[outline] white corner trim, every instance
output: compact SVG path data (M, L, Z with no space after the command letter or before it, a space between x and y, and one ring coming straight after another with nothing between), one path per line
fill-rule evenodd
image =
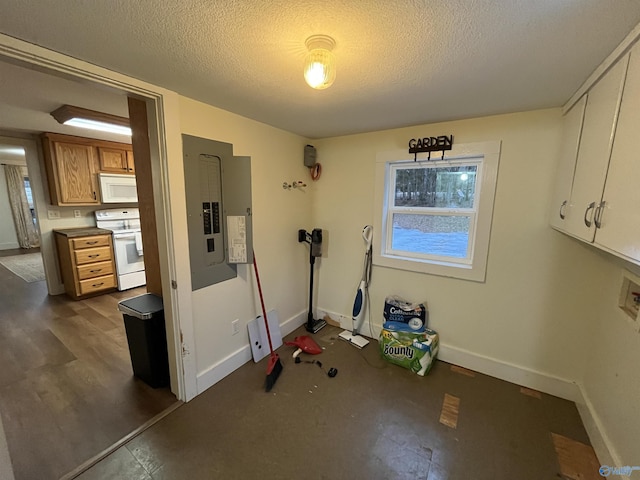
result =
M575 402L579 413L597 457L601 465L620 466L625 465L606 432L606 430L589 397L584 386L578 383L580 399ZM621 479L627 479L630 477L624 476L620 476Z
M200 394L233 372L252 359L251 346L247 344L221 360L198 373L196 381L197 383L197 394ZM307 311L302 311L280 324L280 329L283 337L291 333L306 322Z

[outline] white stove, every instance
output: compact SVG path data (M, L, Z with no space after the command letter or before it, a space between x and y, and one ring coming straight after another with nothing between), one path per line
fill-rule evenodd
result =
M97 227L113 231L114 258L116 266L118 285L118 290L125 290L146 284L139 210L138 208L100 210L95 212L96 222Z

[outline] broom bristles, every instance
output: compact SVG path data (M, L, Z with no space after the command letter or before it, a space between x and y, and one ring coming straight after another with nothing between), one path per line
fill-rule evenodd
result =
M273 352L270 357L268 363L266 381L265 388L266 392L270 392L272 388L276 382L282 371L283 367L281 362L277 353Z

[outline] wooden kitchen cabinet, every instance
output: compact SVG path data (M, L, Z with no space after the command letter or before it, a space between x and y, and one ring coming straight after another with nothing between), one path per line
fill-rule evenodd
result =
M113 290L117 286L116 272L113 251L112 236L110 231L91 227L59 230L54 230L60 269L66 293L73 299L79 299Z
M42 138L43 142L43 149L47 174L50 197L52 205L66 206L95 205L99 204L94 148L90 145L82 144L68 141L70 137L53 134L44 134Z
M61 206L88 206L101 204L100 192L98 186L98 173L113 173L130 174L135 172L135 167L132 146L128 144L98 140L89 138L50 133L43 133L42 140L51 204Z
M133 156L133 152L131 150L109 147L97 147L99 162L99 172L118 173L134 173L135 171Z

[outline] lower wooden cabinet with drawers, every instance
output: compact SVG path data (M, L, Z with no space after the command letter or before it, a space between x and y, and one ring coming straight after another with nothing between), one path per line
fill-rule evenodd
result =
M60 265L60 269L66 293L75 300L106 292L115 289L117 285L111 231L95 228L73 228L75 229L54 230L57 249Z

